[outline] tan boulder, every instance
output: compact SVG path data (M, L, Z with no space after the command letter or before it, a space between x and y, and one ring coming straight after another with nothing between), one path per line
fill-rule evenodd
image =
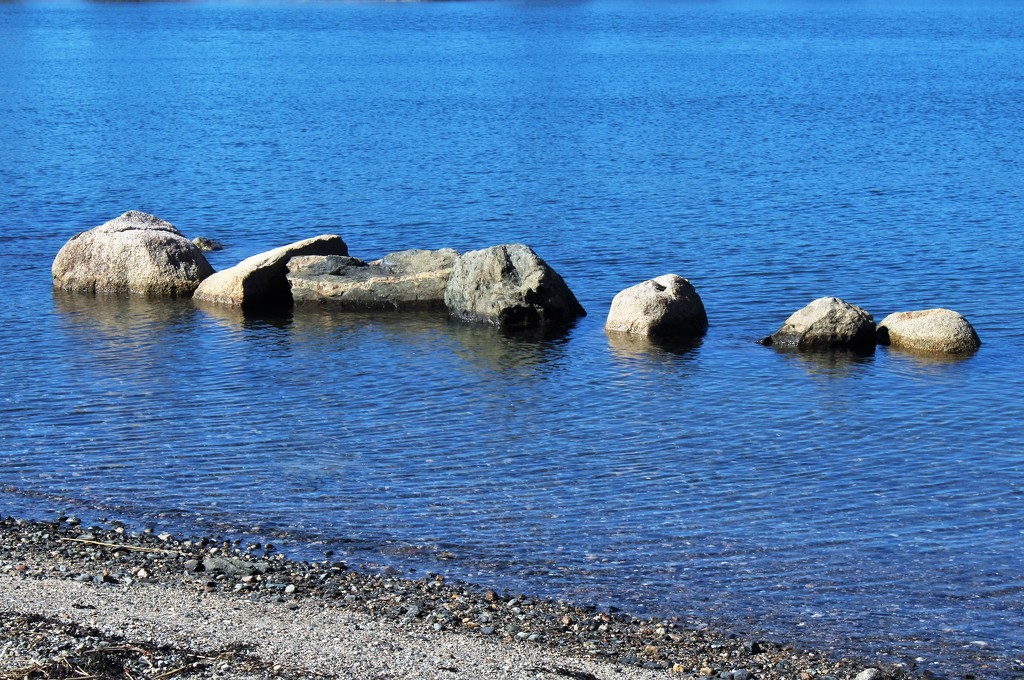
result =
M699 337L707 331L708 323L706 312L700 297L688 280L674 274L666 274L628 288L618 293L613 299L605 327L609 331L655 337Z
M71 291L157 297L190 297L202 281L213 274L213 270L200 250L179 232L172 224L151 215L136 211L128 211L109 222L74 236L58 251L51 268L54 288Z
M879 344L889 345L895 348L915 351L954 354L963 354L973 352L980 348L981 342L974 328L961 314L949 309L936 308L924 310L893 313L885 317L878 326L877 335Z
M875 335L876 327L872 315L861 308L834 297L824 297L815 300L789 317L777 332L759 341L763 344L785 349L819 349L842 348L864 351L873 349L876 342Z
M292 298L287 275L288 262L293 257L308 255L347 255L347 246L338 235L320 235L249 257L231 268L221 271L206 279L195 292L194 299L200 302L236 306L246 309L261 309L287 307L292 306Z

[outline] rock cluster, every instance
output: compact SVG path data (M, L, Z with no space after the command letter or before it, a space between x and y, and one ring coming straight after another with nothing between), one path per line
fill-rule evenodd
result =
M215 274L200 250L217 248L221 244L201 236L190 242L172 225L146 213L131 211L109 222L72 238L56 256L52 268L54 286L64 290L163 297L191 297L201 304L223 305L249 311L272 311L310 303L351 311L396 310L446 310L453 318L511 329L561 326L587 314L560 275L524 244L504 244L461 254L451 249L398 251L371 263L349 256L347 244L338 235L321 235L258 254ZM822 297L793 313L776 332L758 342L787 350L849 350L869 353L879 344L910 351L964 355L979 349L981 342L970 323L953 310L935 309L890 314L877 327L871 313L835 297ZM703 301L688 280L675 274L666 274L623 290L614 297L605 325L610 337L692 341L703 336L709 326Z
M949 354L966 354L977 350L982 345L972 325L959 313L946 309L935 309L889 314L881 323L876 325L871 314L861 308L834 297L824 297L813 301L790 316L777 332L759 341L763 344L785 349L813 350L834 349L847 349L860 352L870 352L879 344L910 351Z

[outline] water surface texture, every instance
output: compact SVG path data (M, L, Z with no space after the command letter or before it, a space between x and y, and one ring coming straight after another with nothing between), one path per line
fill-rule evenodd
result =
M47 517L60 510L180 531L271 537L301 554L445 573L479 583L657 615L691 617L844 653L890 655L949 676L1018 677L1024 672L1024 512L1022 248L1024 129L1024 9L1014 3L553 2L377 3L0 3L0 260L6 299L0 310L0 513ZM504 242L527 242L561 273L591 314L560 334L509 336L435 316L341 315L312 309L272 320L201 310L190 304L52 294L49 264L66 239L130 209L144 210L228 246L210 259L217 269L278 245L321 233L339 233L363 259L411 247L472 249ZM974 357L941 361L880 349L872 356L782 354L754 343L798 308L822 295L837 295L875 314L943 306L971 319L985 344ZM691 279L708 309L711 330L697 347L661 347L606 337L602 323L616 291L668 271Z

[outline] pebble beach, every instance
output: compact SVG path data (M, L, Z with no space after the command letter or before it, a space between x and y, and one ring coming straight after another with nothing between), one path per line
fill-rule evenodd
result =
M73 517L48 522L0 519L0 678L382 678L570 678L574 680L672 678L870 680L923 677L909 665L885 665L726 632L678 620L649 619L449 582L439 573L412 580L395 573L379 573L331 561L293 561L266 545L243 545L219 539L178 537L154 531L133 532L114 524L84 527Z

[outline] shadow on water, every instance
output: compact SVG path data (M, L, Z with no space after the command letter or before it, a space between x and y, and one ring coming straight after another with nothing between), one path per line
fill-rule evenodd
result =
M262 316L230 306L203 304L198 306L200 313L220 326L233 331L272 329L286 332L292 341L322 345L325 350L342 342L350 344L372 335L375 339L402 345L402 353L417 348L421 351L449 351L475 367L499 373L531 366L552 364L565 356L572 325L550 328L507 330L483 324L468 323L449 318L446 312L430 311L381 312L341 312L320 306L299 306L283 315Z
M867 369L874 365L876 359L874 351L862 352L841 349L831 350L786 350L774 348L775 352L786 362L800 367L811 377L841 378L854 377L861 375Z
M639 359L659 361L682 359L693 360L698 356L700 348L703 344L703 338L652 338L644 336L626 333L608 332L607 336L609 348L616 359L625 360L635 360Z
M107 295L95 295L73 292L54 290L52 296L59 317L68 323L68 328L82 332L87 338L95 338L98 333L120 344L130 345L134 342L145 344L152 342L154 334L185 329L191 326L195 318L195 309L189 300L154 300L138 297Z

